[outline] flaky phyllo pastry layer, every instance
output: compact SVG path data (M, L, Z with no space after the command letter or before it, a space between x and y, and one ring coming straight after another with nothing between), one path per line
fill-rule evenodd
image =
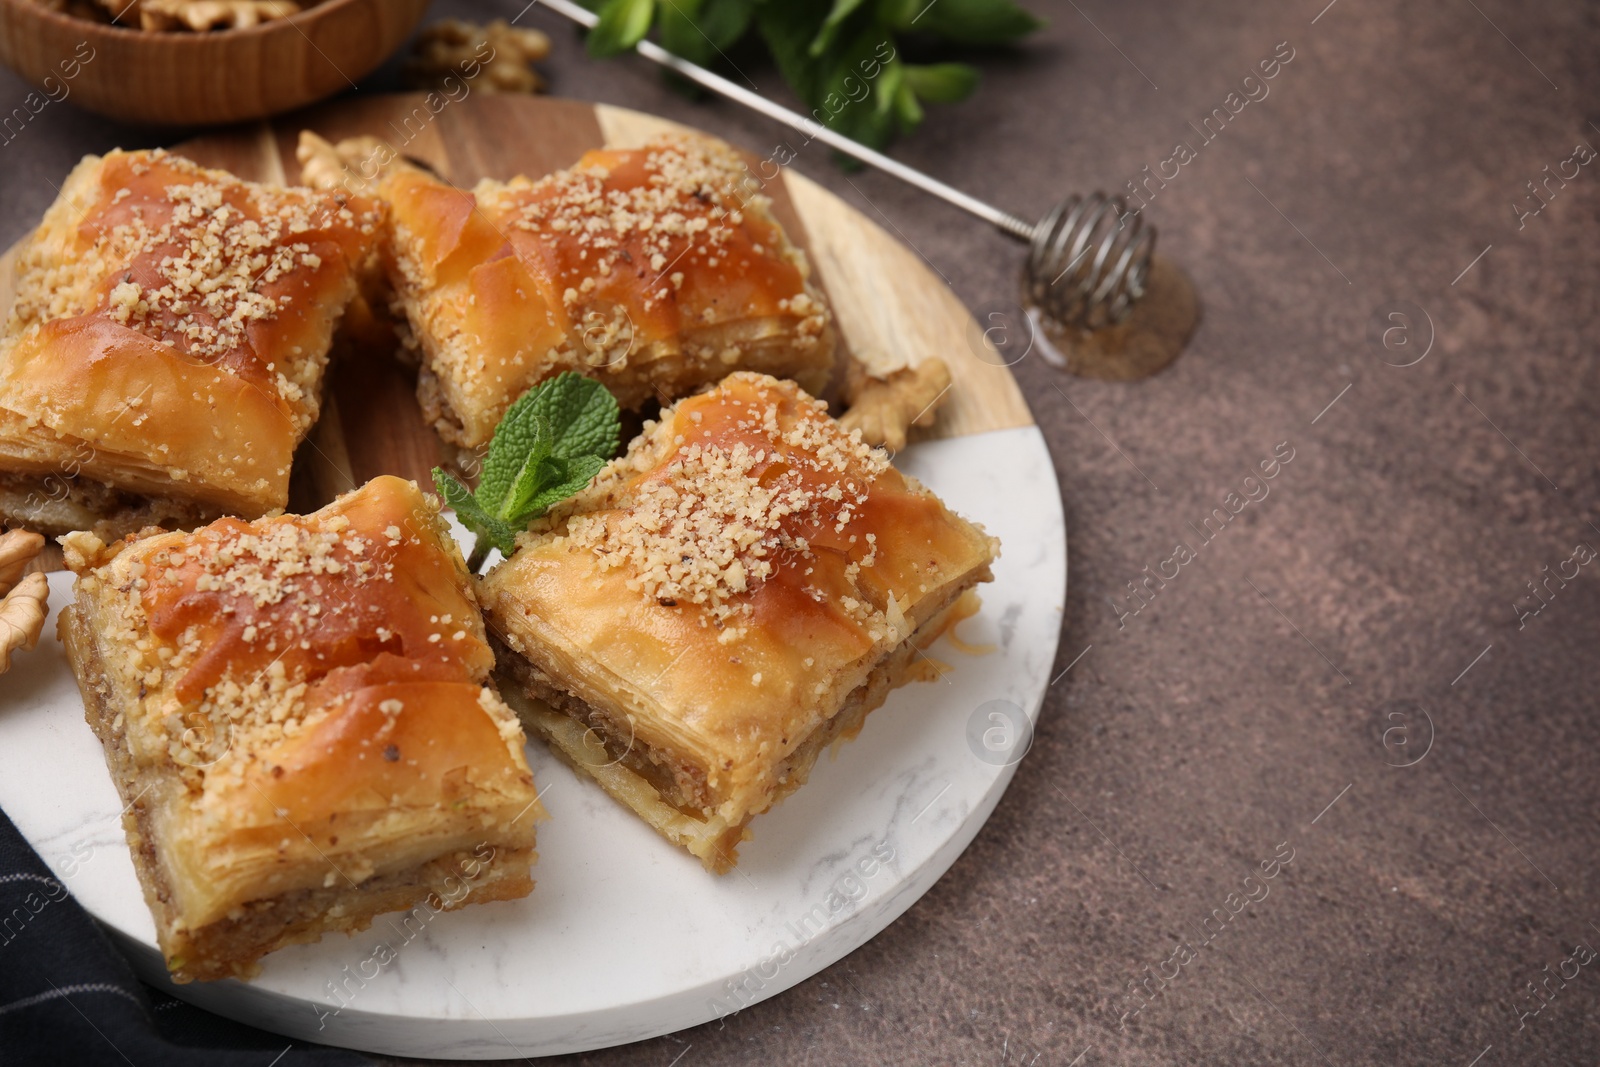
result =
M493 659L465 567L433 502L408 482L384 476L313 514L244 522L225 518L190 534L150 531L108 547L88 533L63 538L77 581L75 602L61 613L60 632L127 812L123 823L168 966L178 981L251 975L263 953L334 931L364 930L375 915L442 898L449 907L526 895L539 806L523 752L524 732L487 682Z
M791 377L816 392L825 387L834 362L832 320L802 254L774 218L735 151L709 138L683 137L637 149L588 151L575 166L536 180L482 181L468 193L411 166L389 166L375 188L391 209L392 255L389 272L405 322L405 338L421 358L419 395L429 420L449 443L474 448L486 443L507 407L528 387L568 369L602 380L625 408L670 401L741 368Z
M374 257L383 231L383 205L369 199L255 184L162 152L115 152L86 159L74 170L18 261L17 300L0 334L0 520L51 533L90 528L109 538L153 522L190 526L227 513L253 517L286 505L292 454L318 415L324 368L335 326L356 292L356 273Z
M791 382L738 372L713 389L669 407L589 488L534 523L511 558L491 571L480 590L506 693L528 727L549 739L556 751L715 872L731 869L748 821L804 782L822 747L859 729L866 714L911 675L920 647L935 638L963 594L989 575L998 544L829 418L820 404Z

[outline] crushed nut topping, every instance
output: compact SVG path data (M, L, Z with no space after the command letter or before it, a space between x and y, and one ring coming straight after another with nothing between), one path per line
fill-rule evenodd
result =
M825 406L794 391L802 400L785 424L779 417L783 395L768 391L751 400L722 398L717 405L740 414L702 440L688 441L682 432L672 436L670 452L631 481L620 484L616 475L636 460L628 457L612 462L613 471L563 508L571 546L595 552L603 569L626 568L629 587L662 603L699 605L720 625L750 608L743 599L785 565L797 567L813 557L811 539L819 529L842 535L858 516L873 482L889 466L882 454L863 445L858 434L844 432L824 414ZM703 397L682 402L682 427L695 433L705 424ZM876 558L875 535L868 533L864 558L849 565L851 578ZM667 410L656 433L664 434L680 409ZM739 374L736 378L762 381L761 375ZM864 619L871 607L858 604Z
M13 337L60 319L105 319L286 402L294 431L303 433L316 418L325 351L303 343L330 328L319 311L337 312L354 288L352 257L366 257L383 223L383 208L375 202L248 182L161 151L110 153L84 174L81 167L45 221L55 232L30 244L18 268L17 295L4 331ZM127 403L135 423L144 417L134 396Z
M347 514L337 503L318 513L245 522L225 518L190 534L168 534L153 528L111 549L89 534L73 534L62 541L82 589L105 605L95 618L101 640L128 653L117 664L125 686L139 689L143 729L161 734L174 762L195 782L242 776L253 753L308 730L358 693L386 680L476 681L492 661L456 559L453 564L427 511L417 510L400 523L398 512L374 512L352 493ZM379 710L395 715L399 703L389 699Z
M728 244L733 229L744 221L744 205L760 200L750 174L736 154L724 145L703 138L679 137L648 146L643 159L645 182L625 188L608 187L609 167L580 165L547 177L535 185L524 180L508 183L503 194L516 199L511 226L551 241L577 239L581 260L592 265L592 278L647 267L653 278L647 303L670 298L678 283L664 272L687 259L698 257L715 267L720 249ZM563 298L569 307L579 304L586 294L570 287ZM536 187L540 196L527 201L525 192ZM641 241L645 263L635 264Z
M321 230L326 223L315 202L306 200L289 202L251 192L241 205L218 184L200 181L166 186L165 195L172 208L166 221L153 228L140 213L111 229L108 242L125 250L126 258L146 257L158 277L141 285L130 270L107 296L108 310L113 320L210 362L246 344L248 327L288 308L293 298L288 292L273 299L259 291L300 267L312 272L321 268L321 259L306 242L292 238Z

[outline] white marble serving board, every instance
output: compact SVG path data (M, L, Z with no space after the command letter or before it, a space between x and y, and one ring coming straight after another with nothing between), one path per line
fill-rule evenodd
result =
M298 1039L404 1056L488 1059L567 1053L640 1040L705 1022L791 987L854 950L908 909L948 869L981 828L1015 771L1015 760L989 750L1009 744L1001 701L1036 719L1058 643L1066 584L1065 531L1055 472L1040 431L1028 427L913 445L895 461L1002 540L1003 552L979 615L958 627L965 642L996 644L994 653L968 656L942 640L929 654L955 668L941 680L902 687L832 759L822 758L809 783L775 810L756 819L735 873L715 877L534 742L527 751L550 818L540 825L535 890L526 900L479 905L404 925L381 918L367 931L270 954L258 979L172 986L166 977L118 818L121 806L54 631L54 609L39 647L0 679L0 805L81 903L111 931L144 979L211 1011ZM51 575L51 609L70 601L70 574Z

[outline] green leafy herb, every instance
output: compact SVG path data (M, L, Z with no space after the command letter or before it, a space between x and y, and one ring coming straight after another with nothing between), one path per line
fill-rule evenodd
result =
M763 44L815 120L873 148L883 148L896 133L910 133L924 120L924 104L951 104L967 98L978 86L978 72L966 63L914 64L905 52L943 43L969 48L1009 45L1042 27L1042 21L1011 0L777 0L583 0L601 16L587 43L592 55L608 56L629 50L656 27L663 48L705 66L733 64L727 55L753 40Z
M746 33L750 26L753 10L750 0L672 0L659 6L658 24L662 45L670 51L703 66L713 64Z
M852 14L861 7L865 0L834 0L833 4L808 48L808 55L814 59L822 57L832 45L840 28Z
M601 383L568 371L529 390L506 411L490 443L475 492L441 468L433 469L434 482L446 503L455 510L461 523L477 535L469 566L475 573L494 547L509 556L517 534L556 503L584 489L618 449L620 430L617 401Z
M904 65L904 81L919 99L934 103L954 103L965 99L976 89L978 82L977 72L967 65L954 63L921 66L908 64Z
M656 0L609 0L599 10L599 21L588 37L587 47L590 54L599 57L611 56L631 49L648 31L656 12Z
M1043 25L1041 21L1009 0L938 0L912 13L910 22L898 28L915 27L951 40L977 45L995 45L1004 44L1033 32Z

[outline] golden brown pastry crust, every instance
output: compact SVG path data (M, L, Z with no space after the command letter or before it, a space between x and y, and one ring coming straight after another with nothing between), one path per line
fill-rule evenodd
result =
M695 818L736 829L791 788L789 777L810 770L789 761L820 730L876 683L868 709L904 678L899 665L890 678L881 671L897 653L909 660L909 642L972 585L987 579L998 544L842 429L793 383L737 372L712 391L680 401L599 476L594 485L534 524L511 559L493 570L479 586L490 632L537 673L519 672L523 690L540 699L563 693L576 702L559 708L621 745L661 797ZM728 865L702 856L714 870Z
M162 152L115 152L85 159L74 171L19 260L17 300L0 335L0 474L10 478L2 520L57 523L73 517L44 505L73 498L55 486L106 486L122 507L136 513L139 500L170 501L164 515L260 515L285 505L292 452L317 417L324 368L335 324L356 292L355 271L373 256L382 230L382 205L374 201L252 184ZM76 497L80 505L107 495L91 490Z
M526 892L538 807L516 719L486 683L492 660L464 564L433 504L410 483L383 476L314 514L244 522L226 518L189 535L152 531L108 548L85 533L63 539L78 579L76 602L62 613L61 634L130 815L130 836L168 965L179 980L249 974L263 952L334 929L362 928L374 913L417 902L435 889L441 859L486 847L499 855L490 880L511 896ZM308 914L308 902L321 900L325 915Z
M471 192L456 189L415 168L396 168L381 179L380 192L392 207L393 257L390 274L424 365L423 399L427 415L448 442L471 448L486 443L503 412L529 386L568 369L602 380L626 407L674 399L742 368L794 378L813 391L823 390L833 366L834 339L831 316L811 281L805 258L770 214L766 198L752 191L744 165L730 147L707 138L685 137L630 150L589 151L574 167L538 180L483 181Z

